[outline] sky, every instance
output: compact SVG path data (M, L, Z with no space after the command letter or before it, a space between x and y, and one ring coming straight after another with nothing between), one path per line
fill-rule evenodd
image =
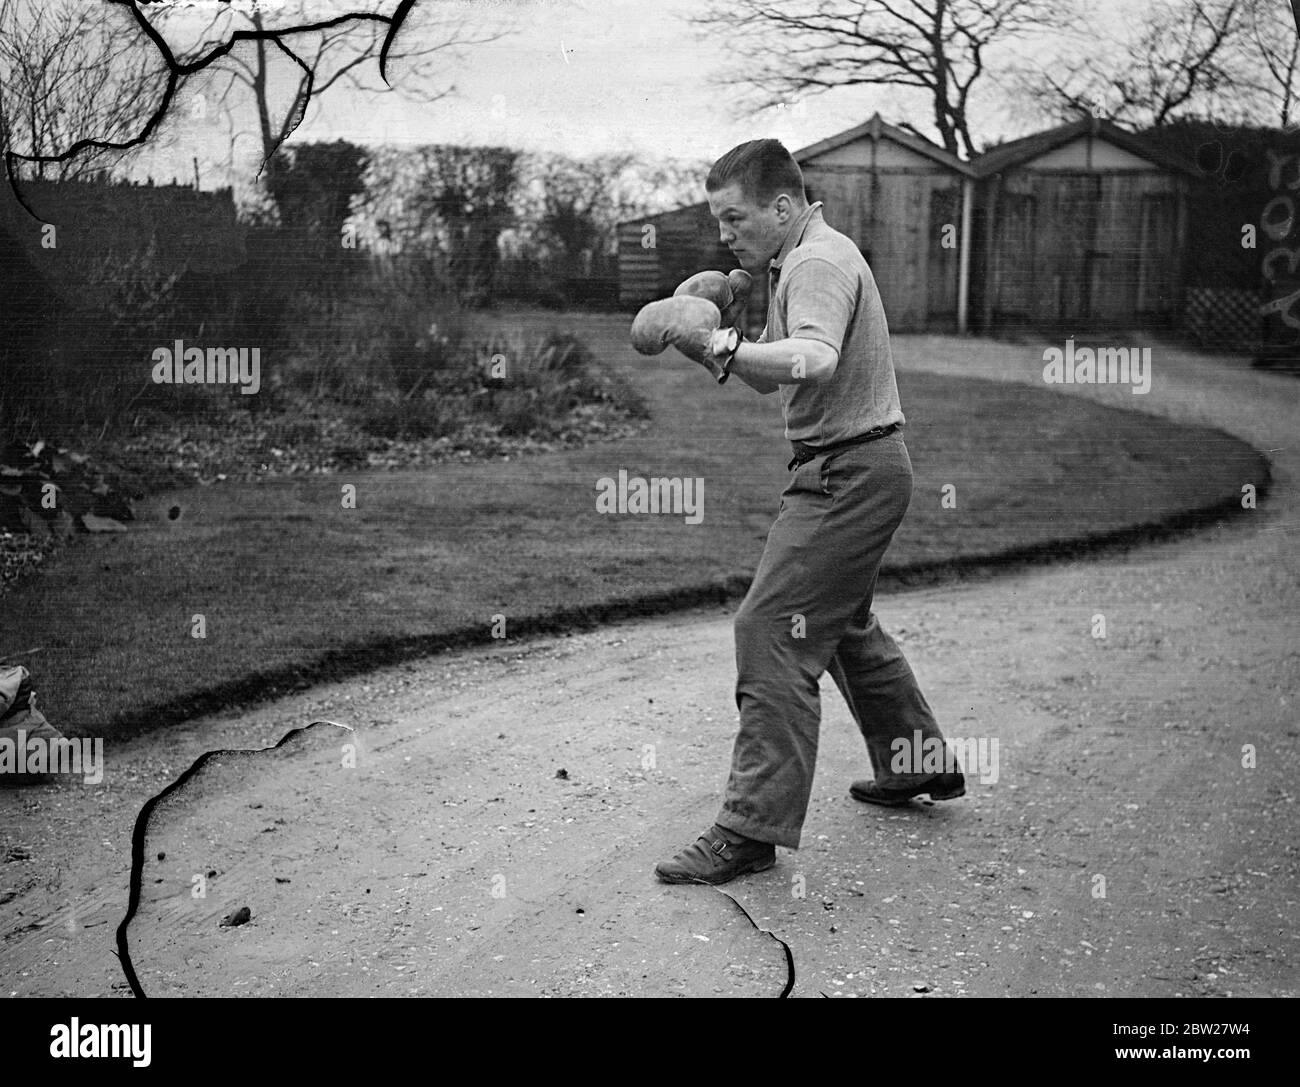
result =
M462 142L499 142L536 149L548 148L572 153L629 150L680 157L713 157L742 140L768 134L799 144L811 142L863 120L861 106L843 102L825 116L805 102L799 119L776 112L760 119L738 116L737 94L712 88L707 79L730 64L725 41L699 33L685 18L700 7L698 0L538 0L515 5L521 30L496 43L474 49L455 70L456 98L426 108L399 102L382 112L385 136L390 140L419 139L431 132ZM330 119L335 125L348 123L339 113Z
M513 29L498 41L467 48L460 57L445 56L444 74L456 92L433 103L413 102L398 91L362 95L340 84L317 98L291 142L344 139L363 144L467 143L492 144L581 155L622 150L679 159L713 159L740 141L774 136L795 150L863 122L877 109L888 122L910 121L932 139L927 101L920 92L890 87L835 90L756 115L744 113L740 90L714 86L709 78L735 64L723 35L705 35L686 20L703 0L419 0L411 25L418 34L429 20L457 13L506 21ZM146 158L136 172L193 179L192 158L199 157L203 188L225 183L224 171L255 171L259 144L251 111L238 109L233 133L226 118L173 127L169 146ZM978 140L1013 138L1043 126L1041 120L992 83L974 104ZM1124 5L1115 0L1100 0L1095 9L1123 19ZM991 55L991 75L1003 76L1008 53ZM295 69L287 58L279 59L279 84L284 87ZM1032 54L1043 47L1041 40L1012 50ZM398 64L392 76L400 88L403 72ZM285 0L263 0L290 10Z

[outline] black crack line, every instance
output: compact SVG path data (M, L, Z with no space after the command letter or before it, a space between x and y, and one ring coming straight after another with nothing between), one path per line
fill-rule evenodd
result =
M401 26L415 5L416 0L401 0L400 4L391 17L390 25L380 52L378 68L381 77L387 85L391 86L387 76L387 62L391 46ZM1294 4L1300 0L1293 0Z
M710 887L729 900L735 905L757 931L767 935L781 945L785 953L787 968L787 981L783 991L779 994L778 999L787 998L792 990L795 982L796 974L793 956L790 947L786 942L769 930L759 927L748 912L734 896L714 885L697 880L704 885Z
M288 127L283 138L277 141L270 154L264 157L259 167L257 176L260 177L270 159L279 149L283 143L302 123L314 89L314 73L305 61L276 37L273 43L302 69L305 79L304 87L295 97L295 104L287 120Z
M160 803L183 786L199 772L208 761L221 755L255 753L277 750L292 738L319 725L331 725L351 732L355 731L351 726L327 720L318 720L287 732L273 747L258 749L219 749L203 753L172 783L145 803L138 814L132 834L132 858L127 912L117 929L116 938L118 950L117 954L126 979L134 995L139 998L146 998L130 957L127 934L129 926L139 907L142 887L146 834L153 812Z
M16 201L34 220L43 221L23 199L15 171L16 162L55 163L67 161L87 148L124 151L142 145L150 139L170 108L181 78L198 73L231 52L239 41L271 41L308 73L307 85L288 132L276 142L272 155L300 124L311 98L313 81L304 61L280 40L281 36L331 29L351 21L384 23L388 27L379 57L379 72L386 85L391 86L387 77L387 60L396 35L418 0L402 0L391 16L369 12L350 13L322 21L272 29L238 29L231 32L225 42L189 62L178 61L171 47L142 11L140 4L149 0L102 0L106 3L128 7L142 32L151 40L167 67L168 75L160 102L139 133L128 140L119 142L87 138L76 141L65 152L49 155L25 155L11 150L5 152L6 173Z

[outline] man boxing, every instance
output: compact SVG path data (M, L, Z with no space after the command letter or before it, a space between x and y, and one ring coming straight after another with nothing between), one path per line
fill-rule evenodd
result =
M762 394L780 391L787 440L792 442L791 474L754 578L735 620L739 729L720 813L705 835L654 870L662 881L719 883L775 865L775 845L798 849L814 776L820 720L819 679L828 668L864 736L875 779L853 782L849 793L861 801L898 807L922 794L943 801L964 795L964 777L949 754L940 773L892 763L894 738L945 741L904 656L870 610L881 560L910 503L912 479L886 321L873 275L854 242L824 223L820 202L808 205L800 166L776 139L739 144L714 164L705 184L710 209L744 272L702 273L683 284L674 297L644 307L633 324L632 341L645 354L673 345L724 383L732 374ZM750 275L768 274L771 298L765 331L758 343L746 342L737 328Z

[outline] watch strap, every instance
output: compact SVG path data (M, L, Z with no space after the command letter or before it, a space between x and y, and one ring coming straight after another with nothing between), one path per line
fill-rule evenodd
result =
M718 384L725 384L730 375L730 371L740 344L745 342L744 332L734 326L726 330L729 338L731 333L735 333L734 340L729 346L724 359L716 374Z

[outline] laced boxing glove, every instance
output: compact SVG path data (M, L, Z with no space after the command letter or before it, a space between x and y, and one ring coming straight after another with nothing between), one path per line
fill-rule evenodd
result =
M656 355L671 346L693 361L706 367L720 383L727 378L727 364L739 341L739 334L733 326L721 327L722 315L718 307L709 299L692 294L682 294L650 303L642 308L634 320L631 331L631 343L640 354Z
M721 326L737 326L743 315L753 283L752 277L742 269L735 269L726 275L718 271L704 271L692 276L678 286L674 292L675 297L690 295L705 298L714 303L721 312Z

